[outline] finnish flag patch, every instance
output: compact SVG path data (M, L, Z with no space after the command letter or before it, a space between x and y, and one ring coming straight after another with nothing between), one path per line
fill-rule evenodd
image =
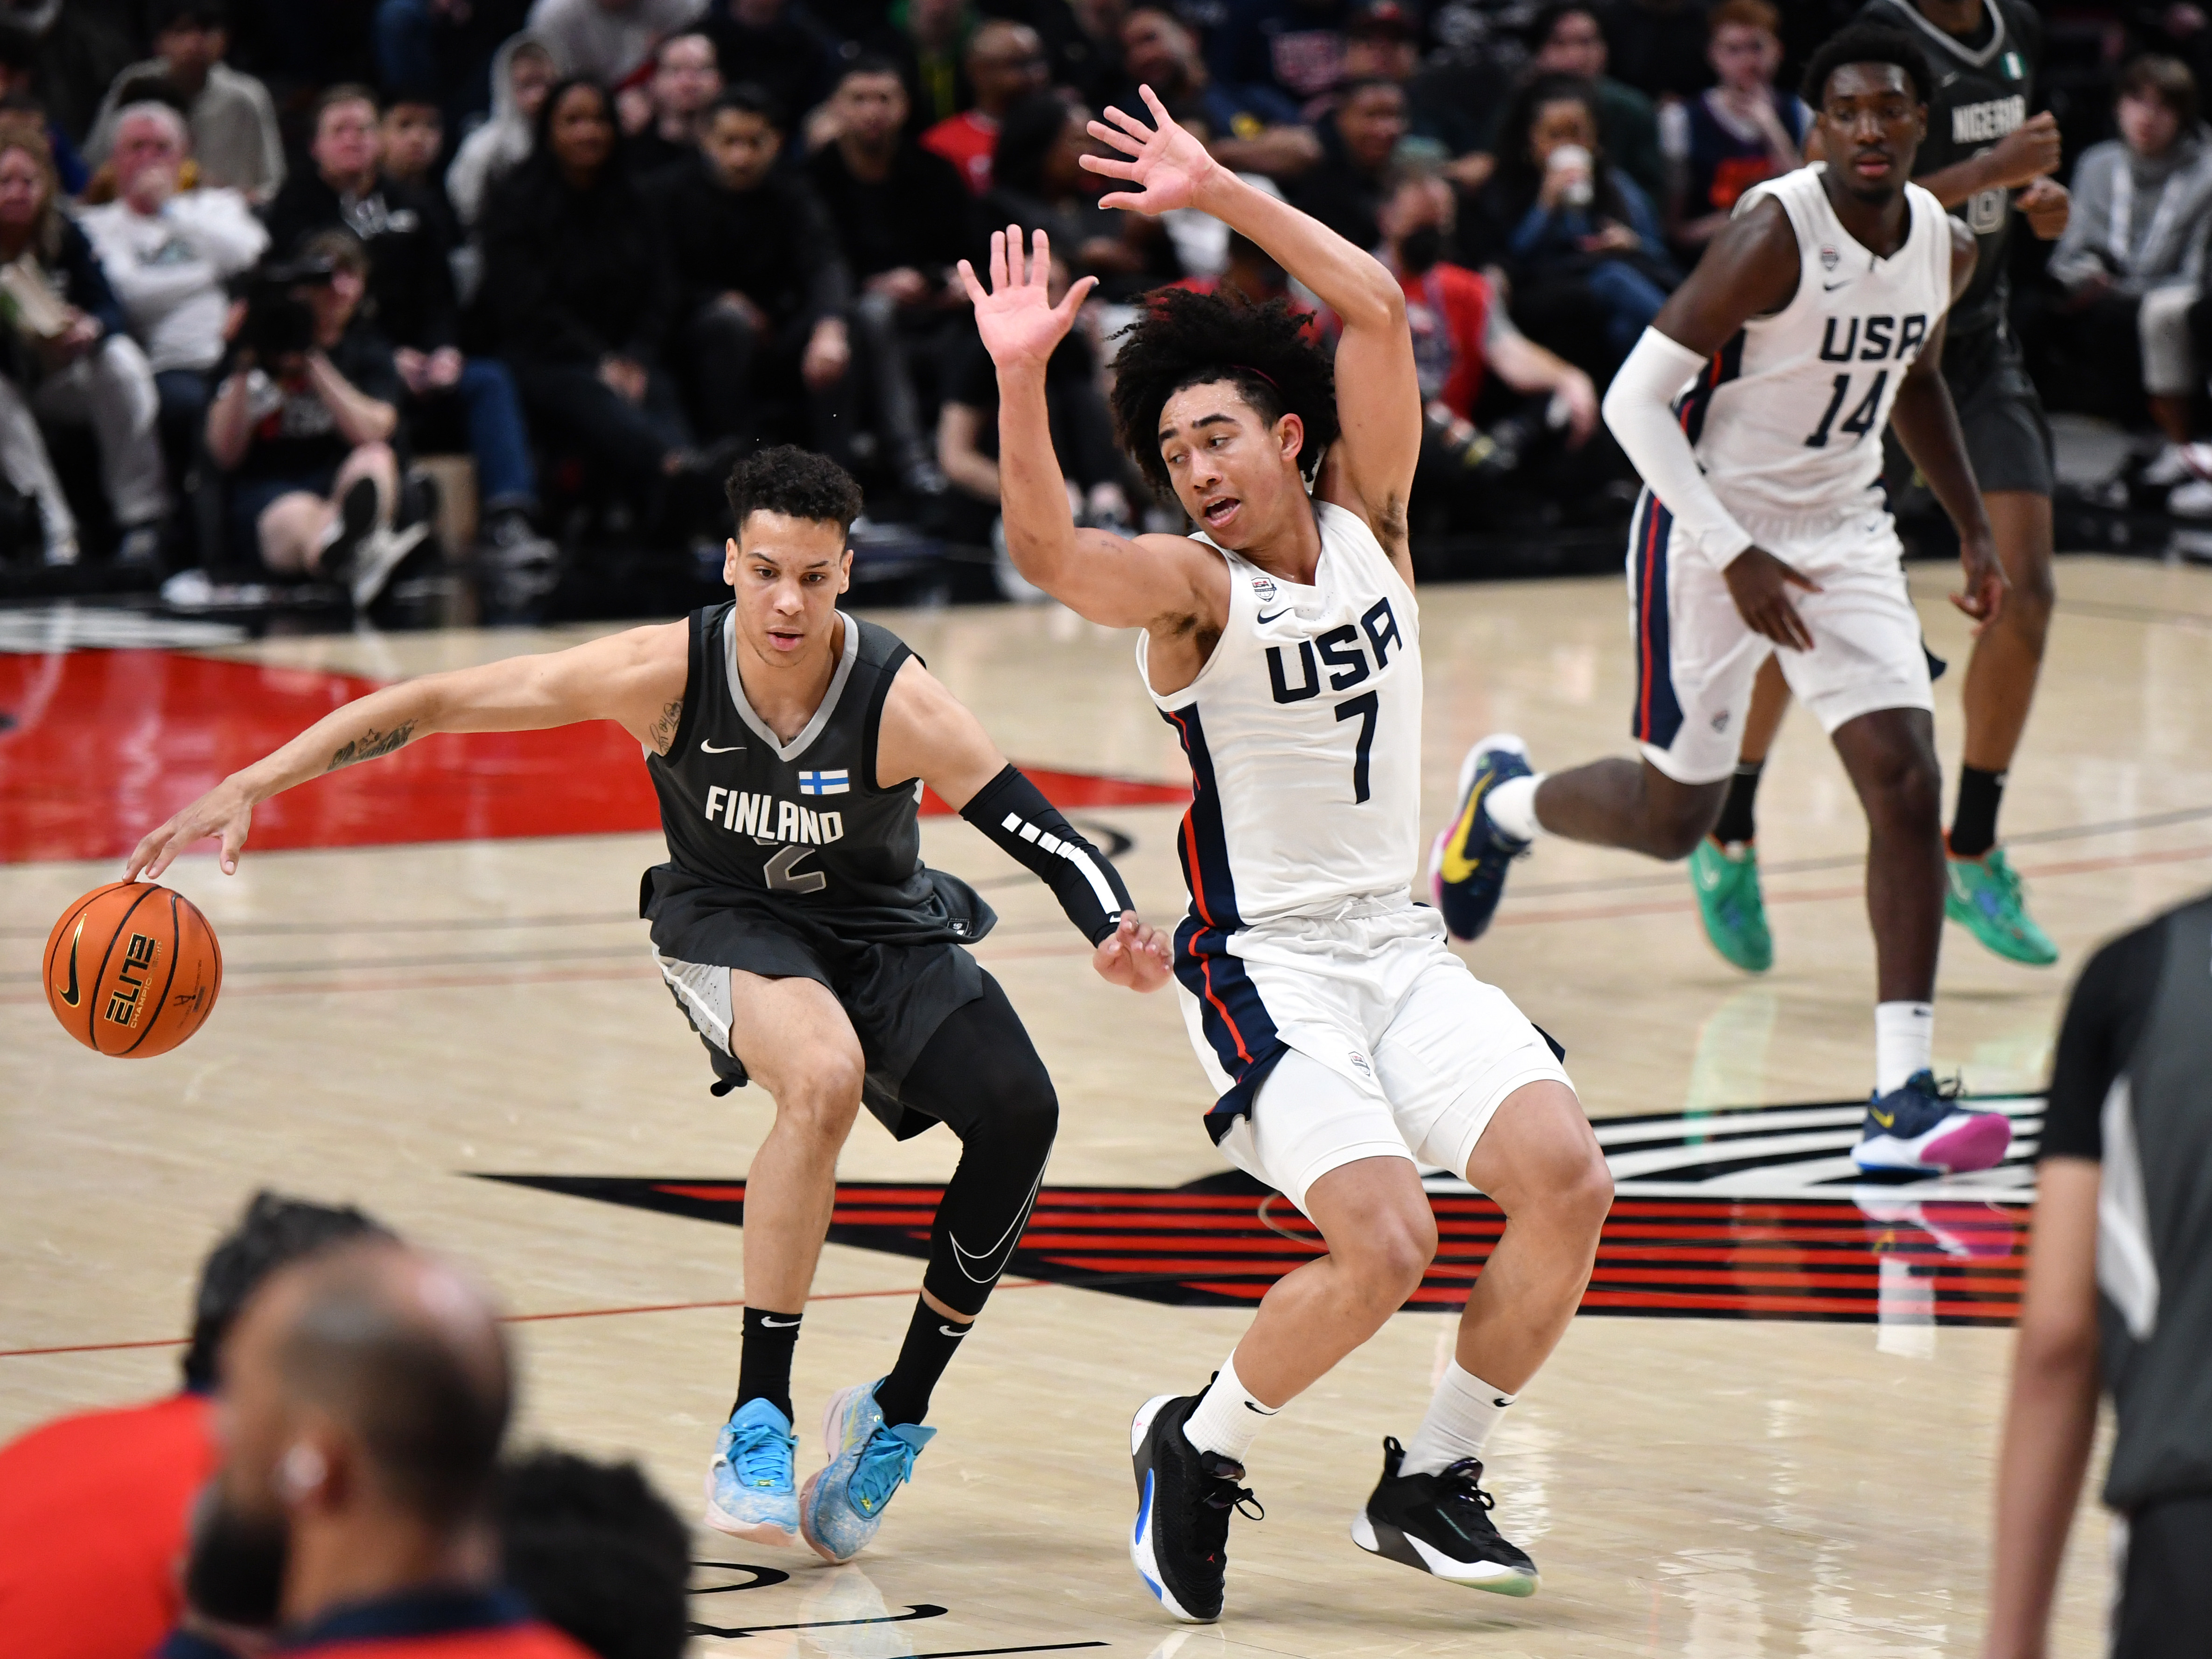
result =
M849 774L847 769L816 771L802 770L798 776L801 795L811 796L839 795L849 792Z

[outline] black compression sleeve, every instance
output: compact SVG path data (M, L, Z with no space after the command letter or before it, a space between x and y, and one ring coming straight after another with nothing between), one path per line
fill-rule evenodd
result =
M1121 913L1133 908L1128 893L1111 863L1067 822L1019 769L1009 764L963 807L960 814L1047 883L1072 921L1094 946L1114 932Z

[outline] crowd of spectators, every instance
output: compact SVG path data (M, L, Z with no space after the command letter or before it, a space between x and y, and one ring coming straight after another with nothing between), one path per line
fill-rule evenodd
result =
M482 559L531 566L604 540L713 545L716 477L750 445L796 440L833 455L867 483L872 517L979 546L995 519L994 397L953 268L1003 225L1048 229L1064 273L1100 279L1084 326L1055 364L1054 431L1088 522L1166 521L1106 436L1114 331L1164 285L1283 287L1266 257L1195 214L1152 221L1101 207L1085 122L1151 88L1218 156L1388 260L1404 282L1431 417L1416 519L1432 537L1617 512L1631 481L1591 409L1614 368L1750 186L1802 162L1811 114L1792 88L1804 51L1857 9L1842 0L100 0L105 31L69 35L65 9L0 8L0 479L15 499L16 557L333 579L367 600L422 538L429 500L410 480L424 454L471 458ZM2020 284L2020 329L2047 399L2155 433L2136 471L2181 512L2212 512L2212 446L2200 442L2212 314L2202 294L2212 172L2191 59L2212 54L2212 27L2176 6L2113 24L2103 49L2123 73L2109 141L2064 159L2079 200L2046 275Z

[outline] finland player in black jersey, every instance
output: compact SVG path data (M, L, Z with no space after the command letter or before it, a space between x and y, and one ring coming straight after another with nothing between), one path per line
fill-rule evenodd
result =
M916 811L922 782L1052 887L1109 982L1152 991L1168 978L1165 942L1139 920L1113 868L997 750L978 722L890 632L837 611L852 566L847 536L862 499L853 480L825 458L784 447L763 451L735 469L727 487L737 530L725 558L734 599L675 622L388 687L338 709L271 754L233 775L142 840L127 870L157 876L184 847L213 834L225 873L234 871L256 804L307 779L442 731L523 730L611 718L640 740L659 798L671 861L647 872L641 901L663 977L708 1050L720 1093L752 1079L775 1097L776 1120L748 1171L744 1252L746 1303L738 1395L708 1473L708 1524L736 1535L848 1559L865 1545L933 1431L921 1426L932 1390L1010 1257L1040 1184L1058 1118L1053 1086L1002 990L965 950L996 918L965 882L921 863ZM834 1200L836 1158L863 1103L900 1139L945 1122L963 1147L934 1221L923 1287L896 1362L884 1378L834 1394L823 1418L828 1466L794 1490L791 1357Z

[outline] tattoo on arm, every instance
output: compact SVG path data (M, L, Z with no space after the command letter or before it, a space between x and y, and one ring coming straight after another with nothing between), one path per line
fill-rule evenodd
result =
M667 703L649 729L650 746L655 753L665 756L672 744L680 721L684 705L683 699L679 699Z
M395 752L410 740L417 722L410 719L386 731L380 733L373 728L336 750L325 771L331 772L357 762L380 757Z

